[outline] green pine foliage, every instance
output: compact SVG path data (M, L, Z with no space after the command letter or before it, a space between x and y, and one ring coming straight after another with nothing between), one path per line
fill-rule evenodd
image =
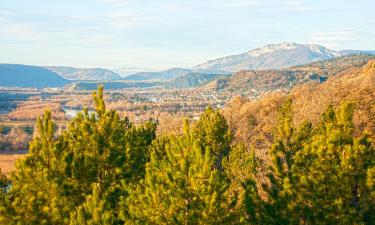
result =
M42 118L38 119L36 136L30 144L29 154L17 162L16 170L9 178L0 173L0 224L67 224L71 225L122 224L312 224L375 224L375 146L367 133L354 135L354 103L343 103L338 107L328 106L319 123L313 124L307 121L296 127L293 118L293 103L290 99L286 101L277 114L278 123L273 134L273 143L269 150L269 163L261 162L257 157L257 149L233 142L232 133L220 112L209 107L196 122L191 124L185 119L184 134L156 136L157 123L152 120L136 126L126 118L121 118L116 111L106 109L102 86L93 95L95 112L90 114L86 108L72 120L67 129L60 134L55 133L55 126L51 119L51 112L47 110Z
M193 136L194 140L200 147L204 152L207 148L211 153L215 161L215 165L218 169L222 169L222 162L223 158L229 154L230 146L232 140L232 136L228 128L227 122L224 117L219 112L214 110L209 106L201 116L200 119L194 129Z
M322 116L321 122L314 127L308 122L304 123L298 128L293 127L292 114L292 103L289 99L280 110L278 118L279 122L276 131L274 143L271 148L272 161L269 170L269 182L263 184L266 194L259 202L258 191L254 185L247 185L246 196L252 204L247 206L248 212L255 216L257 222L263 224L374 224L374 207L375 201L373 193L373 178L375 151L366 133L357 139L353 135L353 113L354 105L350 103L343 103L337 110L330 105Z
M146 166L146 172L145 179L141 181L139 185L130 192L130 196L125 204L129 206L128 211L130 219L134 220L140 224L231 224L236 220L234 207L236 201L235 197L231 197L228 190L229 186L229 181L225 176L222 171L216 168L217 162L217 155L212 155L213 148L203 145L200 141L205 138L208 140L207 136L200 137L203 139L195 139L199 134L195 133L197 128L192 130L185 126L185 134L180 137L172 137L163 138L154 142L151 153L151 160ZM217 132L209 139L217 146L224 146L228 143L226 141L227 130L223 129L221 133ZM209 123L211 118L215 123L217 113L210 109L206 112L206 116L197 124Z
M94 184L92 194L88 195L84 203L75 210L77 211L72 212L70 216L70 225L98 225L96 224L105 225L112 225L116 221L113 212L113 210L107 200L109 198L105 194L101 194L97 185Z
M269 182L267 185L262 185L267 195L267 201L258 207L262 207L264 212L261 216L261 220L269 224L294 224L295 219L292 215L289 209L294 194L292 184L293 186L293 177L292 168L294 164L295 155L300 151L303 145L311 137L311 125L309 122L305 122L298 128L293 127L293 116L292 101L291 99L287 99L277 113L278 124L275 129L274 136L274 142L271 147L270 151L271 161L271 165L269 168L269 172L267 175Z
M12 186L7 195L8 202L6 210L12 218L12 223L17 224L70 224L70 214L81 215L85 213L92 215L85 210L92 210L90 204L100 207L102 203L97 203L96 198L100 196L116 220L118 213L119 197L126 195L121 186L123 182L127 183L136 182L144 176L144 165L149 159L148 148L155 136L156 124L151 121L139 126L132 125L127 118L121 119L116 112L106 110L103 95L103 88L99 87L98 91L94 93L95 113L89 114L87 108L77 115L71 122L67 130L63 132L59 137L54 134L54 125L51 119L51 113L47 111L42 119L38 120L38 136L31 142L28 156L17 163L17 169L12 178ZM89 225L91 219L85 216ZM81 205L87 201L94 202ZM93 194L93 187L97 189ZM78 216L71 218L83 218Z
M299 219L314 224L374 224L375 218L373 213L375 200L371 194L371 190L368 185L369 179L368 173L374 166L375 152L367 135L363 135L358 138L353 138L353 109L354 105L350 103L344 103L336 111L329 107L323 117L321 123L316 129L311 139L295 157L295 163L293 169L293 173L295 177L295 185L294 189L299 191L295 193L295 201L292 207L294 208Z

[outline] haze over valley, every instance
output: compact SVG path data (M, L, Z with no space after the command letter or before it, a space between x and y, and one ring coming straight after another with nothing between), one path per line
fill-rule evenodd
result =
M228 76L242 70L253 70L282 69L324 60L328 60L349 55L375 55L375 50L347 50L337 51L329 49L319 45L305 44L305 45L292 42L284 42L277 44L271 44L251 50L241 54L227 56L213 60L208 61L190 68L173 68L161 71L145 71L132 73L125 75L121 75L115 72L121 69L87 68L78 68L62 66L34 66L20 65L0 64L0 73L2 81L0 86L5 87L26 87L35 88L62 87L67 83L77 83L79 86L79 81L102 82L116 81L116 83L108 83L109 88L144 87L158 86L173 87L195 87L223 76ZM37 68L51 72L38 77L34 77L28 82L28 77L34 76L36 67ZM145 86L144 82L151 82ZM18 82L10 79L18 80Z

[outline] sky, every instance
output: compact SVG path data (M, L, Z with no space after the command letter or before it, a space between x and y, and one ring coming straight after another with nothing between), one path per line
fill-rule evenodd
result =
M0 63L14 63L36 65L60 65L80 67L127 68L153 68L190 67L208 60L228 55L241 53L270 43L291 42L306 44L319 44L336 50L349 49L375 50L375 0L196 0L0 0Z

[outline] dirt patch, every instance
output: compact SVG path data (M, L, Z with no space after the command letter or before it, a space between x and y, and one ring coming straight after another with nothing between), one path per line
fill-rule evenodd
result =
M9 176L11 172L15 169L15 164L16 160L22 157L26 156L26 154L16 154L0 153L0 166L2 173L3 173L8 176Z

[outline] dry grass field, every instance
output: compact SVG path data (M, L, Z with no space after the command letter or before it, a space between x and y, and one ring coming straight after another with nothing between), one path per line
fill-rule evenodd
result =
M20 158L25 156L27 154L12 154L0 153L0 167L2 172L8 176L10 175L11 171L13 171L15 168L15 161Z

